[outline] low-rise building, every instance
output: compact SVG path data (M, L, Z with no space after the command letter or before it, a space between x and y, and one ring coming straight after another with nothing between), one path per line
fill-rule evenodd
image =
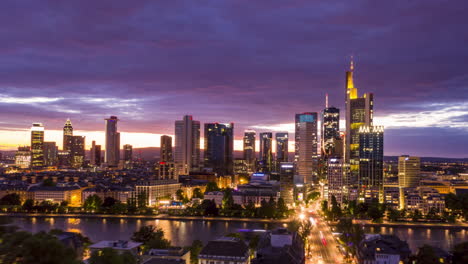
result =
M250 262L249 248L243 241L237 238L229 237L224 237L217 240L211 241L205 246L204 246L199 255L199 259L198 264L228 263L245 264L249 264Z
M401 241L397 236L391 235L370 235L363 240L360 244L357 251L357 257L360 264L398 264L402 262L406 263L411 253L407 242Z
M31 198L35 200L36 202L49 201L53 203L60 203L64 201L68 202L68 205L74 207L78 207L82 205L82 199L81 201L82 193L82 188L79 186L60 187L56 186L31 186L28 191L31 193Z
M150 249L147 254L143 255L143 263L160 263L156 261L149 262L149 260L163 259L166 260L174 260L181 261L184 263L191 264L190 251L189 249L185 249L181 247L170 247L172 248L164 249Z
M135 189L132 196L136 198L140 195L145 195L147 198L147 202L148 206L154 206L158 205L159 201L165 199L171 199L175 198L176 191L181 188L181 184L174 180L152 180L150 181L144 181L136 183Z
M259 242L258 249L256 253L256 258L252 259L252 264L274 264L278 263L291 264L305 264L305 252L304 245L300 237L295 233L290 232L284 228L280 228L270 232L265 236L263 236Z
M105 248L111 248L115 250L121 254L125 252L128 252L136 256L140 255L141 251L141 247L142 243L131 241L120 240L112 241L105 240L91 245L89 247L91 254L95 252L96 251L100 251L104 249Z

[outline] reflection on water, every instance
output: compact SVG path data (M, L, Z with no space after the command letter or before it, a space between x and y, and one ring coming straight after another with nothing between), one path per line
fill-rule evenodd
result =
M468 240L467 234L465 230L456 231L454 230L430 228L417 228L397 227L387 228L373 227L369 227L365 229L366 233L392 234L397 236L401 239L408 242L410 249L414 252L416 252L418 248L425 244L439 247L445 250L450 250L454 245Z
M51 229L59 229L81 233L95 242L102 240L106 240L129 239L135 231L143 225L154 225L164 230L166 238L171 241L173 245L182 246L190 245L194 239L199 239L205 243L208 241L230 233L235 232L239 229L271 229L280 226L279 224L231 222L217 221L186 221L164 220L124 219L106 218L102 219L94 218L85 218L81 219L73 218L49 218L36 217L32 218L12 218L15 224L21 228L30 232L47 231Z

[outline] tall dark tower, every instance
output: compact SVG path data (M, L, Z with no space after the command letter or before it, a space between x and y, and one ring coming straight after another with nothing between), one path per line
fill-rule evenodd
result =
M234 123L227 124L213 123L205 123L205 148L204 159L205 167L212 168L214 172L218 173L218 175L228 175L232 174L233 170L233 146L234 140L233 135Z
M114 167L118 165L120 158L120 134L117 129L117 122L119 121L116 116L112 116L106 120L105 141L106 145L105 154L105 161L109 166Z
M383 126L361 126L358 131L359 137L359 177L358 181L359 185L359 193L365 194L364 197L378 198L383 203L383 160L384 154L383 150L384 130Z
M160 139L160 161L165 162L169 162L173 161L172 141L172 137L166 135L162 135Z
M284 162L288 162L288 150L289 136L288 132L279 132L275 134L276 142L276 160L279 167L279 163Z
M252 130L248 130L244 132L243 145L243 157L247 165L249 171L253 172L254 170L255 172L256 164L256 148L255 144L256 136L256 132Z
M63 148L61 148L65 151L71 151L72 138L71 138L73 135L73 129L72 124L70 119L67 119L64 125L63 130Z
M328 157L336 155L335 150L336 145L337 145L336 141L341 139L339 131L339 127L340 111L338 108L328 106L328 94L326 97L326 107L322 113L322 127L321 140L322 156Z
M260 164L260 170L263 172L271 172L273 167L273 161L272 146L273 148L272 141L272 133L270 132L263 132L265 133L260 133L260 156L259 160Z

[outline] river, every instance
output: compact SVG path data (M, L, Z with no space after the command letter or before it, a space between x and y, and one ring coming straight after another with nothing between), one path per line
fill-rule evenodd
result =
M232 232L236 232L240 229L270 229L282 226L282 224L252 223L217 221L208 221L190 220L186 221L170 220L147 220L106 218L102 219L98 218L62 218L40 217L12 217L13 223L22 229L32 232L45 231L55 228L73 232L79 232L88 237L94 242L102 240L114 240L121 239L126 240L130 238L134 231L143 225L153 225L163 229L167 239L171 240L173 245L182 246L190 245L194 239L199 239L205 243L208 241ZM428 244L439 247L446 250L450 250L454 245L468 240L468 234L467 230L455 231L446 229L432 228L384 227L366 227L366 233L371 233L392 234L396 235L401 239L407 241L412 251L416 252L417 248L424 244Z

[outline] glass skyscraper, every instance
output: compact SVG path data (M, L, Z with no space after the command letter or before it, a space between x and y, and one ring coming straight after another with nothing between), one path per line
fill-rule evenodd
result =
M195 171L199 169L200 161L200 122L193 120L192 115L187 115L183 117L183 120L179 120L175 121L175 144L174 161L178 168L178 173L188 175L190 171Z
M289 134L286 132L279 132L275 134L276 144L276 160L278 164L281 162L288 162L288 152Z
M384 154L383 150L384 130L383 126L361 126L358 131L359 139L359 176L358 180L359 186L359 193L371 198L379 198L382 202L383 196L383 160Z
M33 123L31 129L31 166L32 168L36 168L43 167L44 165L44 151L43 153L44 145L44 126L40 123Z
M272 146L273 148L272 141L272 133L270 132L263 132L265 133L260 133L260 142L259 163L259 170L263 172L271 172L273 168L273 155Z
M210 168L219 175L231 175L233 171L233 148L234 140L233 136L234 124L232 123L227 124L215 123L205 123L204 130L205 148L204 159L204 163L205 167Z
M120 158L120 134L117 129L118 118L116 116L112 116L106 120L105 140L106 145L105 154L105 161L108 166L114 167L118 165Z
M248 130L244 132L243 143L243 158L245 161L247 165L249 171L252 172L256 170L256 147L255 143L256 139L256 132L252 130Z
M296 114L295 119L295 155L296 173L304 178L304 183L310 184L316 180L316 174L318 162L317 137L317 112L305 112L307 113Z

